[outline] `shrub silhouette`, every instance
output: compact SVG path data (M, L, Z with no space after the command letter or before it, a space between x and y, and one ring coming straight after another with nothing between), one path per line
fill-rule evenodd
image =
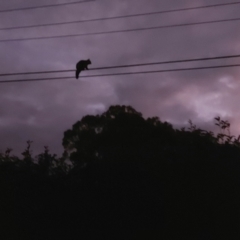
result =
M58 159L46 146L43 153L33 158L30 148L31 142L27 143L27 147L23 153L23 159L11 155L11 149L7 149L5 153L0 155L0 185L1 189L0 204L2 228L1 235L5 234L4 239L115 239L239 239L239 213L240 159L239 138L230 135L230 124L219 117L215 117L216 125L220 127L220 132L216 137L213 133L198 128L190 120L188 129L174 129L171 124L162 121L157 117L144 119L141 113L129 106L111 106L107 111L100 115L93 116L89 115L84 117L65 132L63 137L64 155ZM65 163L71 161L71 166Z

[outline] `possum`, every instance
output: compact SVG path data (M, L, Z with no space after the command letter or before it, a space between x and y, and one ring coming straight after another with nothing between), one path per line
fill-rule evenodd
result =
M92 63L91 62L89 58L88 60L80 60L76 65L76 79L80 78L79 77L80 72L84 70L88 70L88 65Z

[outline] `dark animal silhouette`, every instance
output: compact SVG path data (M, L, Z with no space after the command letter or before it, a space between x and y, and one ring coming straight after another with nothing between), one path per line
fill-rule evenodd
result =
M92 63L91 62L89 58L88 60L80 60L76 65L76 79L80 78L79 77L80 72L84 70L88 70L88 65Z

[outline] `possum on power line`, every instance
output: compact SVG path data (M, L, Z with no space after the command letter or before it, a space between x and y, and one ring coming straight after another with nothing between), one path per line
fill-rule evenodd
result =
M92 63L91 62L89 58L88 60L80 60L76 65L76 79L78 79L80 72L84 70L88 70L88 65Z

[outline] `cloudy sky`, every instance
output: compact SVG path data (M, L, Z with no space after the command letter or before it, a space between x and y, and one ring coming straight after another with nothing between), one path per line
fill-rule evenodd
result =
M159 116L161 120L170 122L177 126L185 125L189 118L199 126L207 129L216 130L214 125L213 118L218 115L231 122L231 134L240 135L239 86L240 68L223 68L206 70L145 74L136 75L89 78L49 81L0 84L0 151L4 151L8 147L14 148L13 154L19 154L25 148L27 139L34 141L32 148L34 156L42 151L44 145L48 145L52 151L60 155L63 149L61 143L64 131L68 129L84 115L102 113L111 105L121 104L130 105L142 113L144 117ZM0 73L74 69L77 61L90 58L92 62L91 68L119 65L192 58L210 57L236 54L240 54L240 21L155 30L68 38L15 42L0 42ZM0 13L0 28L7 27L61 22L165 10L229 2L224 0L97 0L88 3L23 11ZM236 5L148 16L74 24L68 25L4 31L0 31L0 39L5 39L62 35L158 26L165 25L239 17L240 5ZM161 65L111 70L85 71L81 75L97 74L127 71L133 71L154 70L240 63L240 58L214 61ZM0 1L0 10L23 7L68 2L73 0L10 0ZM0 80L7 80L40 77L36 75L1 77ZM75 75L72 73L41 75L43 77L68 76Z

